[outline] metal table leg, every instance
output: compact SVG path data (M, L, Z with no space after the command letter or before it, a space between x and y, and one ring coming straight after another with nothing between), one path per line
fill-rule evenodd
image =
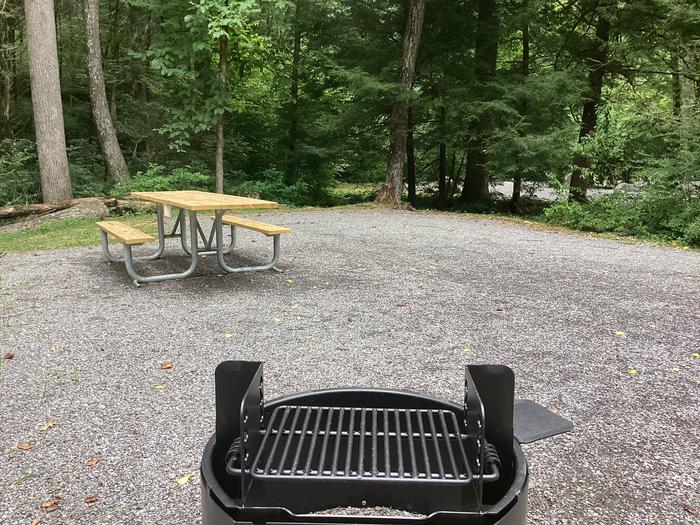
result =
M247 267L232 267L228 266L224 259L225 251L221 248L223 241L223 228L222 219L224 212L223 210L217 210L215 213L214 227L216 231L217 245L217 257L220 267L225 271L229 273L238 273L269 270L274 268L281 255L281 243L279 234L273 236L273 257L270 263L263 265ZM232 232L232 237L235 235Z
M190 235L191 245L190 249L191 261L189 268L183 272L179 273L168 274L152 276L143 276L137 273L133 265L134 259L130 245L124 245L124 261L128 273L134 280L135 284L150 282L157 282L187 277L193 274L197 267L198 263L198 248L197 225L196 211L189 211L190 229Z
M218 249L212 249L215 233L215 228L213 227L208 237L207 237L198 221L197 226L197 231L204 242L204 247L199 247L199 255L213 255L217 253ZM191 253L189 248L187 245L187 234L184 226L185 220L181 209L178 221L181 217L182 231L181 236L181 244L183 249L189 256ZM230 243L224 250L224 254L228 254L232 252L235 247L236 241L235 230L234 226L231 226L231 232Z

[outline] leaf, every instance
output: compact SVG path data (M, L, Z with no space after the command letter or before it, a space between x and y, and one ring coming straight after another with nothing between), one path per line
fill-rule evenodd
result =
M55 345L52 345L49 350L51 352L56 352L56 348Z
M233 334L229 332L225 332L224 335L225 338L229 339L233 337Z
M84 502L88 505L90 505L96 502L100 499L100 497L96 495L91 495L86 497L85 496Z
M97 456L86 461L86 464L91 467L95 467L98 464L100 460Z
M631 375L637 375L637 373L638 373L636 369L628 369L628 374Z
M700 514L697 509L687 504L683 504L683 507L682 507L684 511L691 515L696 516L700 515Z
M5 352L2 357L6 360L10 360L14 358L14 354L10 352Z
M166 385L164 384L157 384L152 388L159 390L164 390L166 387Z
M616 331L615 334L618 337L625 337L626 335L624 331Z
M551 407L547 408L547 410L554 414L558 414L560 411L561 410L556 407Z
M403 301L399 303L394 306L401 308L409 306L407 305L409 304Z
M57 424L55 420L51 419L50 418L41 428L41 430L45 432L55 427L56 425Z
M173 367L173 363L170 361L164 361L160 366L161 369L172 369Z
M474 351L473 348L467 347L465 347L464 350L465 353L470 353Z
M289 282L290 284L295 282L295 280L293 279L288 279L286 280L288 284Z
M25 451L31 450L33 448L33 444L29 443L21 443L17 445L18 450L19 449Z
M695 353L691 354L691 357L695 359L700 359L700 353Z
M193 476L192 474L184 474L183 476L179 477L176 481L179 486L183 486L188 484L191 480Z
M41 508L42 508L48 511L51 511L56 509L62 499L62 497L54 494L51 498L45 501L41 504Z
M36 519L34 519L31 523L31 525L39 525L41 524L41 520L38 518Z

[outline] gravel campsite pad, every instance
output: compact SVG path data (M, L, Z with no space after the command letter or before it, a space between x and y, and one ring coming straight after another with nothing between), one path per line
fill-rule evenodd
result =
M531 467L530 524L700 524L700 403L700 254L692 252L561 233L499 221L458 215L374 210L328 210L262 214L261 219L290 227L294 234L283 239L282 272L221 276L210 257L191 279L134 287L121 265L107 265L98 247L6 255L0 259L0 448L0 523L5 524L190 524L200 523L198 462L214 426L213 371L218 362L229 359L264 360L267 397L308 389L343 386L403 388L460 401L465 363L509 364L516 373L516 397L533 399L575 423L576 431L524 447ZM239 252L253 260L265 260L272 246L269 238L242 232ZM172 243L164 260L147 264L155 272L187 266L178 245Z

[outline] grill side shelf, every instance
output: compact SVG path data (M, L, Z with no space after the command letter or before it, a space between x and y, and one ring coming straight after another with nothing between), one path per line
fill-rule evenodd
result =
M425 409L364 408L286 405L275 408L262 435L257 454L250 467L249 475L256 479L318 480L322 479L435 483L468 484L472 482L472 471L464 442L467 437L462 433L455 413L448 410Z

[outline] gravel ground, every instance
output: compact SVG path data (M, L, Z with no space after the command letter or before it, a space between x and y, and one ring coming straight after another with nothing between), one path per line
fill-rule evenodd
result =
M213 370L218 362L228 359L266 360L266 394L271 397L304 389L346 385L415 389L459 401L465 363L505 363L516 371L516 396L533 399L574 421L577 431L525 447L532 473L530 524L700 524L693 512L700 507L700 411L698 406L700 353L700 254L553 232L497 221L455 215L367 210L275 213L271 219L295 230L284 242L283 272L221 277L210 259L189 279L134 288L121 265L108 266L97 247L8 255L0 259L0 353L14 353L13 360L0 360L0 524L19 525L38 519L44 524L199 524L198 466L203 448L214 426ZM263 237L242 233L241 252L252 258L263 258L271 248ZM149 264L155 271L186 264L173 244L167 260ZM173 362L172 369L160 369L164 360Z

